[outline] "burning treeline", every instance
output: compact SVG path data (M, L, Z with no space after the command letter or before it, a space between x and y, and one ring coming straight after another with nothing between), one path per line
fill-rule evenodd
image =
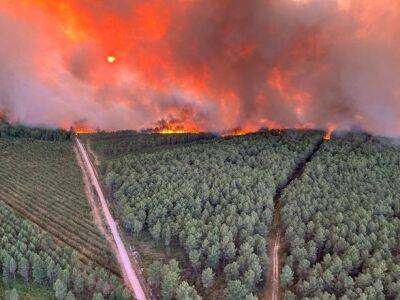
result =
M266 0L259 1L207 0L140 0L62 0L58 1L32 0L25 1L3 0L0 4L0 65L0 110L6 110L12 119L28 123L70 126L77 120L83 120L93 128L111 129L156 127L162 119L182 131L204 130L221 132L239 127L241 132L252 131L262 127L284 128L293 127L303 128L346 129L355 128L386 135L400 134L400 21L400 2L396 0Z

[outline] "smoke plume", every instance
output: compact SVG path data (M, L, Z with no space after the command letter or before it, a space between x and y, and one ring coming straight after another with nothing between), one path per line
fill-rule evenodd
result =
M220 132L230 129L256 130L261 127L275 127L359 129L378 134L391 136L400 135L400 3L396 0L218 0L56 0L2 0L0 6L0 111L6 111L11 119L28 124L68 127L82 120L93 128L113 129L154 127L171 121L174 125L189 131L203 130ZM108 61L109 56L115 57L115 61Z

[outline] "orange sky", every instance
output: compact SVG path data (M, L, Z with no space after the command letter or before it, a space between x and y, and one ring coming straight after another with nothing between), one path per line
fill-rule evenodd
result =
M259 1L163 0L94 0L3 0L0 4L0 36L4 42L0 47L1 61L5 66L0 78L8 80L0 85L0 109L7 111L11 118L28 123L65 126L80 122L95 128L113 129L157 127L162 120L188 130L224 131L239 128L253 130L263 126L279 127L356 128L382 134L394 135L400 133L400 80L394 77L400 67L400 3L395 0L313 0L301 1L287 0ZM115 57L113 64L108 61L109 56Z

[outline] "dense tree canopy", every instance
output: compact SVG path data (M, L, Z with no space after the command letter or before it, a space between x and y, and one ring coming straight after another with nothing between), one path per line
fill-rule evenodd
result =
M60 129L56 129L36 127L29 127L17 124L13 125L9 123L6 119L0 117L0 137L4 138L5 137L18 137L35 139L39 140L56 141L61 141L70 140L73 132Z
M130 297L123 297L123 293L124 289L118 278L102 268L97 266L83 264L79 259L79 256L69 247L55 242L51 236L34 225L27 220L18 216L6 205L0 200L0 269L4 282L8 283L20 278L27 283L31 282L41 285L53 287L56 299L63 299L68 294L73 295L79 299L91 299L91 295L96 292L107 297L107 299L130 299Z
M287 131L282 133L278 132L270 132L226 139L220 139L143 153L128 154L107 164L105 180L107 185L112 191L116 204L116 211L121 218L125 229L134 236L145 234L162 243L167 250L173 244L184 248L195 277L200 279L196 286L212 287L215 275L225 278L228 298L234 289L241 289L243 295L249 295L257 289L263 281L268 267L268 259L266 251L266 235L273 219L273 196L278 186L282 185L299 160L305 155L321 137L319 132Z
M22 295L30 298L29 289L32 283L40 287L44 292L53 290L55 299L91 299L95 292L107 299L131 299L130 295L124 291L121 278L117 274L114 257L107 242L93 222L90 208L86 198L81 174L70 141L43 141L27 134L24 138L13 138L22 136L18 133L0 139L0 271L3 281L0 287L0 299L15 297L14 287L23 281L29 295ZM24 128L21 132L29 133L31 129ZM48 294L44 298L49 299ZM0 130L1 135L5 132Z
M398 147L374 138L368 142L337 138L324 145L313 160L308 164L304 174L286 190L281 200L284 205L281 211L286 232L285 237L288 247L288 256L281 275L282 287L291 289L285 293L289 300L292 292L301 297L344 297L341 299L374 299L395 298L400 295L400 200L400 157Z
M107 158L108 159L125 153L141 151L147 150L155 147L159 147L171 145L176 145L202 141L204 141L216 138L215 135L208 133L191 133L169 134L149 133L145 134L134 131L120 131L112 133L102 132L94 134L83 135L82 138L89 140L91 146L96 153L103 158Z

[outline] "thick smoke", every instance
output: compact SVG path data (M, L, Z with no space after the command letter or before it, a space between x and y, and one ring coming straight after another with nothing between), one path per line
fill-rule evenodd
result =
M0 110L6 110L12 119L30 124L60 125L68 127L78 120L84 120L94 128L114 129L151 127L169 120L175 124L180 122L187 130L204 130L221 131L234 128L254 130L260 127L297 127L350 129L355 128L383 135L400 135L400 22L400 3L396 0L254 0L250 1L228 0L146 0L97 0L23 1L4 0L0 5ZM106 61L108 54L117 57L112 65Z

